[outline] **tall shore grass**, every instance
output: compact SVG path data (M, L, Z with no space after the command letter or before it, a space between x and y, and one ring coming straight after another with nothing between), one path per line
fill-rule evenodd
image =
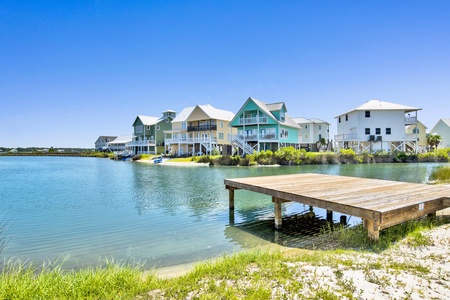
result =
M340 265L351 266L356 265L360 268L365 262L342 257L345 255L358 255L362 253L376 253L395 246L396 242L406 237L412 246L417 247L429 245L429 240L424 236L424 231L450 222L447 218L425 219L407 222L382 231L378 243L367 240L367 232L359 226L349 229L326 232L318 240L318 244L310 249L268 250L253 250L222 257L212 262L200 263L190 272L185 275L172 278L161 278L138 267L114 262L106 262L106 267L89 268L73 271L63 269L63 262L47 263L38 267L31 264L17 261L5 261L0 277L0 299L283 299L291 295L297 294L308 285L317 285L318 289L308 289L311 293L304 299L339 299L345 297L352 300L354 292L348 282L342 282L342 286L337 286L339 293L322 288L316 283L308 281L298 271L293 265L329 266L336 268ZM428 272L426 268L412 264L394 265L398 269L413 270L417 272ZM321 243L328 246L322 249ZM373 267L367 262L367 268Z
M429 179L430 179L431 182L438 183L450 183L450 166L442 166L434 169L431 174Z

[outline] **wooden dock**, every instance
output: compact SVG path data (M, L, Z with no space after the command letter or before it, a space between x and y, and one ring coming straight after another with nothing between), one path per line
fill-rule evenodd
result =
M275 217L275 228L281 228L282 222L281 206L283 202L293 201L328 210L328 217L333 211L362 218L371 238L377 240L379 236L379 231L383 229L400 223L427 215L431 216L435 215L436 211L450 207L450 187L442 185L431 185L352 177L317 174L296 174L292 175L267 176L229 179L224 180L225 187L229 190L229 209L234 211L235 190L243 189L271 196L274 203Z

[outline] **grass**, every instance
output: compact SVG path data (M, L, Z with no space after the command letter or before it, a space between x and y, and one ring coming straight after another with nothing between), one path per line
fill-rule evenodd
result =
M450 183L450 167L448 166L440 166L442 167L438 167L433 170L429 178L430 181L437 183Z
M343 275L345 270L362 270L367 280L384 286L390 284L386 274L374 273L389 270L393 275L407 272L421 276L428 276L430 270L428 266L408 261L403 262L360 259L365 255L380 252L396 245L396 243L406 237L406 245L413 247L428 245L429 241L424 231L450 221L444 218L437 218L436 222L425 219L398 225L382 231L379 243L370 242L364 237L368 234L359 227L332 231L322 237L337 246L335 250L290 249L286 251L276 250L252 250L219 258L213 262L206 262L199 264L190 272L183 276L166 279L159 278L153 273L145 274L141 268L111 261L106 263L106 267L89 268L77 271L63 270L64 262L47 263L39 267L16 261L5 262L0 278L0 299L289 299L296 296L300 299L357 299L363 291L357 289L353 281ZM330 268L335 280L333 285L324 284L324 277L317 271L323 267Z

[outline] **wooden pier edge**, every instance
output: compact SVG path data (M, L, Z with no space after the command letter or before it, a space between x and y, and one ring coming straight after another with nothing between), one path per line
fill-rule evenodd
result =
M275 229L282 229L282 203L292 201L320 208L327 210L327 221L332 221L333 211L362 218L364 226L367 230L370 240L378 240L382 229L410 220L425 216L432 217L436 215L436 211L450 207L450 186L431 186L419 184L396 182L395 186L396 190L393 190L393 181L341 176L318 174L294 174L292 175L282 175L240 178L224 180L225 188L229 190L229 205L230 211L234 210L235 190L243 189L271 196L274 204L275 222ZM356 183L349 184L349 180ZM337 196L332 198L329 194Z

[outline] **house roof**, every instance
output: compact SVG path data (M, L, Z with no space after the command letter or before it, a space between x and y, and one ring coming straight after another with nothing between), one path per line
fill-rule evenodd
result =
M436 128L439 124L441 121L446 125L449 127L450 127L450 118L441 118L434 126L430 131L432 133L434 132Z
M114 141L110 142L108 142L108 144L112 144L127 143L132 141L132 137L130 136L118 136Z
M138 115L133 124L133 127L136 122L137 119L140 119L144 126L150 126L158 123L162 118L148 116Z
M96 139L96 143L101 139L103 139L105 141L106 139L110 139L108 140L112 141L118 137L116 136L99 136L97 140Z
M196 107L185 107L172 121L172 123L178 122L182 122L186 121L189 116L195 108Z
M377 110L394 111L402 111L409 112L421 110L421 108L412 107L394 103L387 102L379 100L371 100L356 108L339 115L336 118L354 111L373 111Z
M297 118L293 118L294 121L298 124L305 124L310 123L321 124L325 124L329 125L331 124L327 122L317 118L313 118L309 119L303 117L299 117Z
M450 118L444 118L442 119L441 119L446 125L450 127Z
M234 118L234 113L233 113L229 111L218 109L208 104L206 105L198 105L198 107L202 109L211 119L223 120L230 121Z
M233 119L237 117L248 102L248 101L252 101L263 111L272 119L280 124L287 126L296 128L300 128L300 126L286 113L285 114L285 121L281 121L276 119L272 112L273 111L281 110L284 106L285 110L286 111L287 111L285 104L283 102L279 102L270 104L267 104L261 101L251 97L250 96Z
M198 105L194 107L189 107L185 108L174 118L172 122L182 122L187 121L194 110L194 109L198 108L202 110L210 119L213 119L229 121L233 119L234 115L232 112L215 108L211 105L207 104L205 105Z

